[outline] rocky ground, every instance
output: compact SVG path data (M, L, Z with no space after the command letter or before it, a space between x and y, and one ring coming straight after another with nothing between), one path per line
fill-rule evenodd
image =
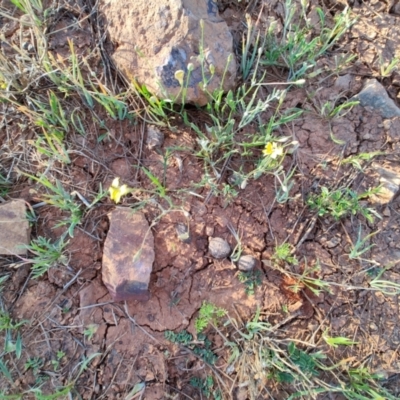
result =
M70 165L48 159L30 145L36 140L22 109L3 108L0 134L2 175L11 183L1 195L0 200L23 199L31 211L31 238L42 236L56 242L66 230L58 224L68 213L43 202L44 186L23 174L38 175L48 171L52 179L58 179L69 194L73 191L90 200L102 187L107 189L116 176L135 191L124 197L118 207L133 207L145 216L154 238L154 262L150 278L148 300L113 301L102 277L103 248L110 226L109 214L117 207L107 195L87 211L65 246L64 258L38 279L33 279L28 255L0 257L1 275L9 278L2 283L2 315L8 313L15 322L26 321L18 329L22 343L21 355L14 357L6 347L1 356L0 398L24 392L23 398L33 398L35 387L47 395L71 384L69 399L207 399L208 392L194 386L192 378L214 377L214 386L224 399L287 399L304 385L252 375L250 365L257 363L257 354L244 344L240 350L250 358L232 368L227 340L233 341L232 325L224 330L223 323L206 331L216 363L206 362L193 350L199 341L194 324L204 301L225 309L240 331L259 309L258 321L277 328L268 332L272 348L285 348L291 340L308 354L321 350L326 355L325 366L339 365L335 378L321 370L318 379L326 383L349 382L349 370L365 370L380 377L379 385L396 398L400 398L400 331L399 320L400 240L400 75L395 58L400 56L400 10L397 1L347 1L352 15L357 19L336 45L319 58L313 70L322 72L306 79L306 84L289 89L280 110L302 110L296 119L280 126L276 134L298 144L282 163L286 172L295 167L288 201L277 201L277 179L268 173L232 191L215 194L206 180L197 134L176 114L169 127L134 119L112 120L101 110L96 110L104 126L97 125L90 114L83 122L85 136L72 130L68 135ZM85 8L74 4L64 8L50 28L50 48L64 58L71 52L67 39L72 38L78 55L89 55L97 40ZM219 13L227 23L239 54L246 11L262 31L275 19L281 30L286 5L284 0L238 2L219 0ZM332 191L345 187L359 194L382 185L380 192L358 200L361 209L337 219L311 208L307 200L325 187ZM260 279L253 294L246 292L237 264L228 257L218 259L208 249L212 238L223 238L233 250L240 243L242 254L253 256ZM305 9L307 17L317 22L316 5L322 9L329 27L346 5L346 1L311 0ZM235 179L234 171L250 169L263 148L249 155L233 154L218 183L222 185ZM257 132L258 124L271 119L278 105L274 105L238 135L238 142ZM166 338L165 331L180 332L185 330L194 336L194 346L176 343ZM211 119L205 110L188 107L188 114L204 132ZM265 67L267 82L284 82L288 75L284 68ZM287 242L298 263L288 260L276 262L276 247ZM326 331L330 337L346 337L357 344L330 347L322 337ZM302 393L301 398L335 399L350 398L332 391L323 393ZM15 330L3 329L2 342L18 342ZM361 103L332 114L333 108L353 99ZM81 98L65 98L71 110L82 107ZM162 182L167 191L163 194L142 167ZM275 86L271 83L259 96L267 95ZM365 391L363 399L381 399ZM373 209L370 220L360 210ZM2 367L3 362L12 375L10 380ZM79 19L79 29L67 27ZM355 57L347 63L340 62L351 54ZM378 379L364 380L372 386ZM208 398L218 398L217 391Z

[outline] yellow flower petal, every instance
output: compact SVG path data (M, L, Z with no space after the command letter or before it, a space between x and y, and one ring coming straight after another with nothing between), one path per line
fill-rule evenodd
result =
M275 142L268 142L265 147L263 151L263 154L272 158L273 159L275 159L283 155L284 151L283 152L283 147L279 145Z
M126 194L130 193L131 189L125 184L121 186L119 186L119 179L118 177L113 180L113 181L110 187L109 188L110 197L117 205L120 201L122 196L126 195Z
M121 194L123 196L129 193L130 192L130 188L127 188L129 187L126 184L122 185L119 189L119 191Z
M117 188L119 187L119 179L121 178L118 177L114 178L114 179L111 185L112 187Z
M264 154L267 155L271 155L273 151L273 144L272 142L268 142L265 147L263 151Z
M275 143L274 142L275 147L272 154L271 153L271 158L275 159L283 155L283 147L278 145Z
M184 72L183 70L177 70L174 75L175 79L179 81L180 86L183 86Z

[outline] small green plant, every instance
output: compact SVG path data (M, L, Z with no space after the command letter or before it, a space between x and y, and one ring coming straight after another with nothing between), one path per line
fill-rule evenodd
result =
M190 385L195 388L199 390L202 394L208 398L212 397L215 400L222 400L223 398L220 391L218 389L214 390L213 391L214 385L214 381L213 376L209 375L204 379L203 379L196 377L192 377L190 380Z
M52 243L49 239L39 236L37 239L33 239L27 247L28 251L35 256L29 260L32 265L32 277L35 279L42 276L44 274L51 268L59 264L66 265L68 261L68 259L64 253L65 248L69 242L65 242L63 237Z
M394 57L389 64L385 63L381 57L380 58L380 72L382 77L390 77L394 71L395 71L399 68L400 57Z
M198 333L200 333L210 325L216 325L221 318L226 315L226 310L218 307L211 303L203 302L199 312L198 316L195 321L195 328Z
M304 260L303 271L301 274L293 274L287 273L297 281L289 287L294 293L299 293L302 289L307 288L313 292L317 296L322 292L326 292L330 293L331 291L329 283L322 280L316 277L320 274L321 270L320 265L318 261L312 266L308 266L307 260Z
M27 360L24 366L26 371L30 369L33 371L34 375L37 375L40 369L44 364L43 359L42 359L39 357L32 357Z
M88 340L91 340L98 329L98 325L96 324L89 324L86 329L85 329L83 333L85 338Z
M73 200L73 195L65 190L60 181L56 180L55 184L51 183L47 177L43 176L39 178L28 174L24 174L26 175L44 186L50 191L50 193L43 195L45 202L58 208L63 211L69 212L70 216L66 219L59 222L56 227L68 225L68 232L71 237L73 237L73 233L76 226L81 223L81 220L83 216L83 212L80 205Z
M298 265L298 261L296 257L292 254L293 246L288 243L282 243L281 245L277 245L275 248L274 254L272 255L271 259L273 263L281 264L286 262L287 263L294 265Z
M339 116L344 117L346 113L350 111L353 107L359 104L359 101L348 101L343 103L339 105L337 105L333 102L328 101L322 105L320 112L322 117L324 117L328 119L332 119Z
M261 271L256 269L254 269L250 271L242 271L238 274L238 278L240 282L244 284L246 294L250 296L250 295L254 295L257 288L257 287L261 286L262 282L263 275Z
M39 136L35 143L36 147L40 153L44 154L50 158L54 157L63 163L68 164L71 162L66 148L64 142L65 136L70 130L70 122L60 101L53 91L49 91L48 96L48 102L44 102L36 99L30 99L35 111L27 111L26 114L32 118L35 125L41 128L43 136Z
M1 197L6 196L10 188L10 183L0 172L0 195Z
M296 168L291 169L286 173L283 168L275 173L275 186L276 196L275 196L277 203L282 204L286 203L293 198L290 196L290 192L294 184L293 176L296 170Z
M148 170L146 168L142 167L142 171L144 172L147 177L155 187L156 192L160 197L164 199L167 198L167 191L165 187L157 177Z
M174 343L185 346L191 350L198 356L207 363L211 365L215 364L218 358L218 357L212 350L212 343L205 334L201 333L197 334L197 339L198 340L194 341L193 336L185 330L175 333L171 331L166 331L164 335L166 339Z
M356 243L355 243L350 252L349 257L351 259L355 259L360 258L362 254L363 254L369 250L373 247L374 247L374 244L373 244L366 246L366 242L370 240L373 236L380 232L378 231L371 233L363 238L361 237L362 233L362 229L360 225Z
M242 41L242 45L241 64L240 64L243 80L246 80L250 75L255 63L258 62L262 52L263 44L259 47L261 33L255 29L252 18L249 14L246 14L246 18L247 28L246 34L243 34ZM259 52L260 47L261 51ZM254 69L257 70L257 68Z
M59 369L60 364L62 360L65 356L66 355L64 351L58 350L56 355L56 359L51 361L52 364L55 372L56 371Z
M242 255L243 249L242 243L240 235L235 229L231 223L230 222L227 226L232 235L235 239L236 243L236 245L233 250L230 257L231 261L235 263L236 261L237 263L241 256Z
M350 346L351 345L357 345L358 343L359 342L355 342L348 338L344 337L330 337L328 334L328 329L326 329L323 334L322 337L327 344L332 347L336 348L340 345Z
M307 377L318 376L320 373L318 360L325 357L321 352L311 353L310 354L296 347L296 345L292 342L288 344L287 350L289 358L293 365L299 368L303 373ZM275 373L278 381L285 382L293 382L296 378L296 374L292 374L289 372L284 372L280 371Z
M98 193L90 204L78 191L73 191L70 193L64 188L59 180L56 180L54 185L46 176L37 177L26 173L23 174L39 183L49 190L50 193L43 194L44 202L58 208L61 210L69 213L68 217L58 223L55 227L68 225L68 233L70 237L73 237L75 227L80 224L84 214L81 204L77 203L74 198L78 197L87 209L91 208L104 197L106 196L107 192L103 191L101 184Z
M353 368L349 369L348 374L349 380L343 393L348 400L367 400L371 399L376 400L394 400L397 398L389 393L380 383L384 378L383 374L376 373L372 373L365 367L360 367L358 368Z
M361 153L350 156L346 158L341 161L342 164L351 164L352 166L360 171L364 171L364 169L363 164L371 160L375 157L381 155L385 154L384 153L379 151L375 151L377 152Z
M16 323L13 322L12 318L8 312L1 310L0 311L0 332L4 330L15 330L25 324L25 321L21 321Z
M371 189L363 193L359 194L348 188L342 188L333 190L329 190L326 186L322 186L319 194L313 194L309 196L306 203L313 210L317 211L318 216L323 216L328 215L332 216L336 221L346 216L360 214L366 218L368 222L373 222L375 216L380 217L378 213L372 208L366 207L359 202L368 197L379 192L380 188Z
M20 327L24 325L27 321L14 322L11 316L8 312L4 310L0 310L0 331L2 333L4 340L4 354L14 353L18 360L22 354L22 342L21 333L19 330ZM6 364L2 360L1 353L0 355L0 369L3 370L3 375L8 370Z
M375 270L377 273L375 277L369 282L369 286L374 290L378 290L384 294L392 296L400 294L400 284L394 281L382 279L382 275L389 269L390 269L390 266L377 270L376 268Z
M63 400L71 396L71 390L73 385L69 383L69 385L57 389L56 392L49 394L44 394L42 390L39 388L33 388L23 394L29 395L28 396L33 394L35 396L35 400L59 400L57 399Z
M193 336L188 332L185 330L183 330L175 334L173 331L165 331L164 335L166 339L174 343L185 345L185 346L190 344L193 340Z

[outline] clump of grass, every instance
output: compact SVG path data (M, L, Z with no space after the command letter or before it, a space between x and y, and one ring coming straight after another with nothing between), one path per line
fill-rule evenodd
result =
M32 241L26 248L35 256L29 260L32 265L32 277L37 278L43 275L51 268L61 264L66 266L68 259L64 252L66 246L69 243L64 241L63 237L54 242L41 236L40 236Z
M307 288L317 296L322 292L326 292L331 293L330 283L323 280L317 277L320 275L321 269L319 262L317 262L313 265L309 266L305 259L302 267L303 269L301 273L302 274L286 273L291 277L295 279L295 283L289 287L294 293L299 293L302 289Z
M34 180L48 189L49 193L44 194L43 197L46 203L68 213L69 216L59 222L56 227L64 226L68 227L67 231L70 237L74 237L74 230L76 226L80 224L84 215L84 210L90 209L102 199L108 193L104 190L100 184L99 192L95 196L91 203L90 203L77 191L68 192L64 187L59 180L56 180L54 185L46 176L37 177L26 173L23 175L25 175ZM85 207L75 201L75 197L78 197L82 202Z
M316 70L317 60L329 50L348 30L355 22L347 8L335 17L335 23L333 27L326 25L326 18L323 11L319 6L315 8L319 18L318 24L319 33L315 33L315 24L311 24L306 14L307 1L302 1L300 14L296 16L298 9L292 0L286 0L284 7L284 16L283 25L281 33L276 32L277 21L273 21L269 26L266 36L266 43L264 47L263 56L261 64L265 66L274 66L284 68L288 70L288 80L295 80L305 77L314 77L324 71L322 69Z
M290 394L288 399L292 400L298 398L315 398L321 394L329 394L341 393L347 400L363 399L367 400L381 398L392 400L396 399L382 385L380 381L382 377L378 374L371 373L365 366L353 367L349 365L350 360L329 360L323 351L317 350L314 345L303 341L299 344L281 337L280 326L291 320L291 316L274 326L260 318L259 309L251 320L241 324L225 313L226 320L222 323L211 324L211 329L221 337L225 345L225 350L229 353L228 364L224 369L232 375L239 386L247 388L249 398L274 398L270 388L274 388L280 392L287 390ZM358 344L353 341L343 337L330 337L325 330L324 339L329 346L338 347ZM200 390L211 388L211 379L208 383L201 379L195 379L195 386ZM217 368L211 368L211 373L224 388L223 376ZM175 340L178 334L165 335ZM188 343L190 339L185 333L184 342Z
M332 190L324 186L320 190L320 194L311 194L307 199L306 203L311 209L316 211L319 216L331 215L337 221L349 215L354 215L361 214L366 218L368 222L373 222L375 216L381 217L373 208L367 207L361 204L361 200L368 198L370 196L379 192L379 188L369 190L363 193L359 194L348 188L340 188Z

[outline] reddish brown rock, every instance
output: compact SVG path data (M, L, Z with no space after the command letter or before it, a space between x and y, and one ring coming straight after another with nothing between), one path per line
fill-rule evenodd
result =
M149 296L148 286L155 256L154 249L154 240L153 235L145 217L139 212L134 212L130 209L122 208L117 208L109 214L110 224L110 228L105 242L103 255L102 270L102 279L114 301L133 300L148 300Z
M0 204L0 254L7 255L26 255L27 250L26 247L29 243L30 239L30 230L29 223L26 217L26 210L25 201L20 199Z
M219 16L217 4L214 0L100 0L100 9L104 17L108 32L115 47L113 58L117 66L129 80L136 80L140 85L144 85L154 94L160 98L168 98L178 103L182 102L182 88L174 73L182 70L184 74L183 80L185 88L184 101L204 106L210 99L205 92L211 93L221 87L227 91L235 86L236 66L233 48L233 38L225 21ZM200 87L204 79L208 82L206 92Z

